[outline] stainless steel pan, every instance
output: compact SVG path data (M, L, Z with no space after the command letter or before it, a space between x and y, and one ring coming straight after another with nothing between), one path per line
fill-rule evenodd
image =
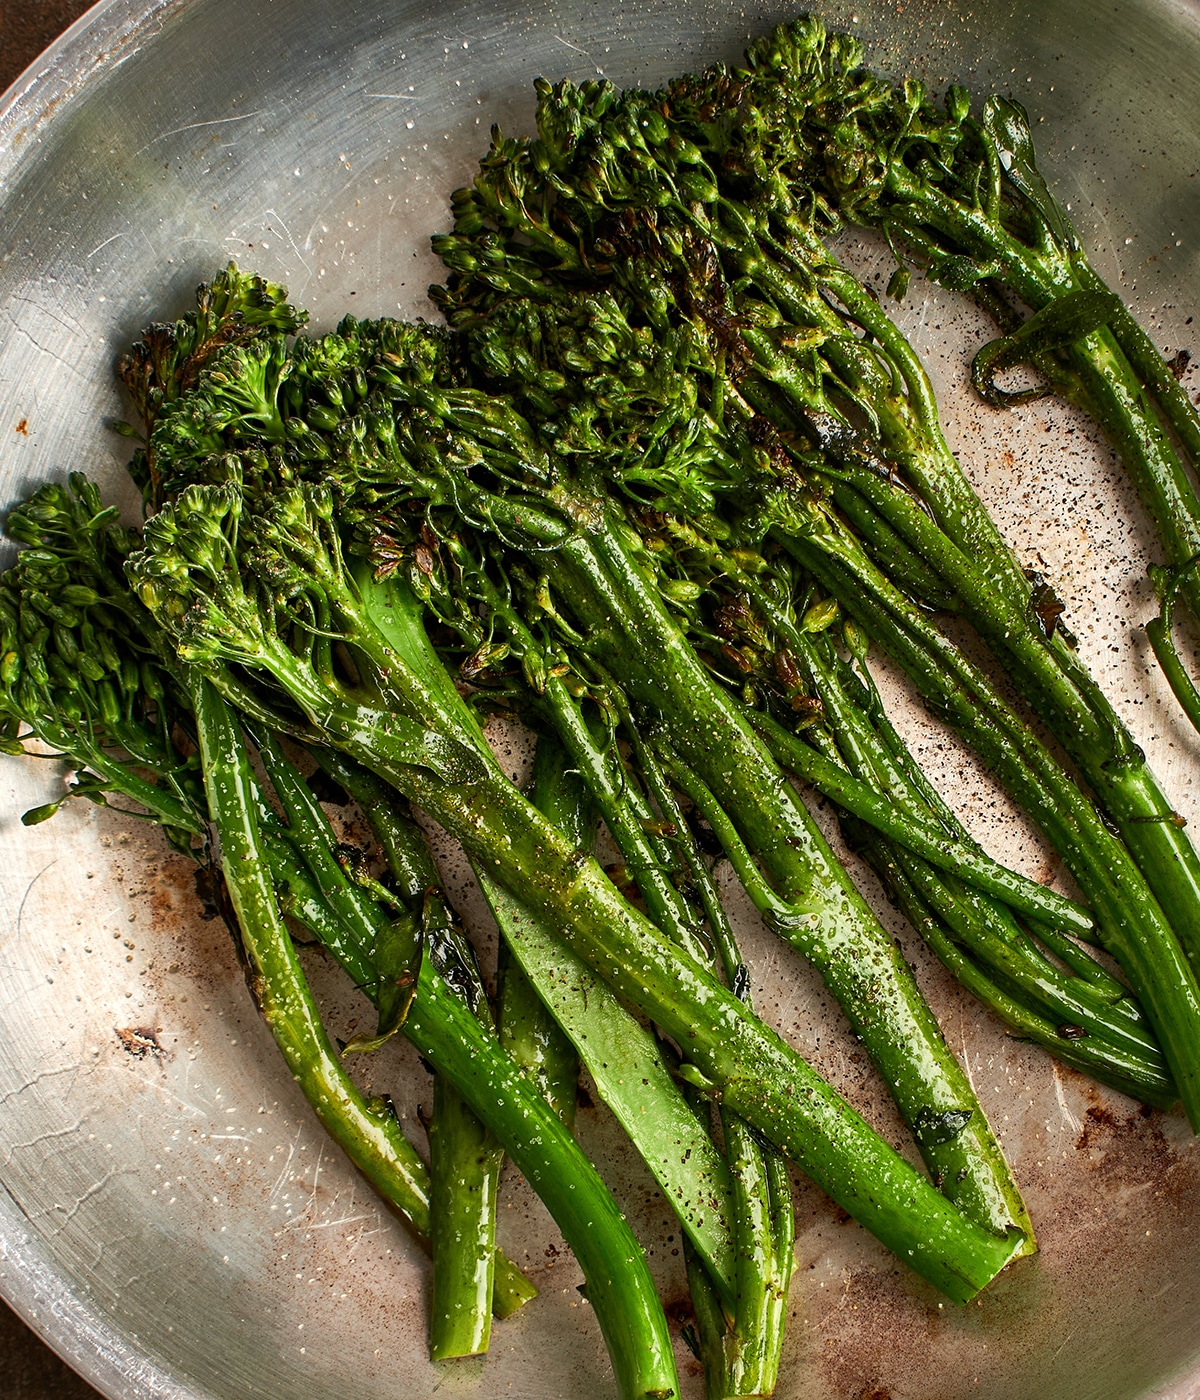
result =
M81 804L30 830L17 817L62 784L55 764L0 763L0 1293L109 1396L379 1400L471 1393L481 1400L591 1400L611 1393L601 1341L554 1228L521 1182L509 1184L501 1225L505 1247L531 1269L543 1296L497 1331L489 1361L435 1370L424 1357L425 1266L402 1230L321 1136L250 1007L227 934L200 919L187 867L135 823ZM448 192L469 179L493 121L525 130L536 74L647 84L740 47L788 9L674 2L323 0L110 0L95 7L0 102L0 502L46 477L83 467L120 493L125 444L104 426L124 411L111 374L115 355L147 319L179 311L195 283L230 257L285 281L324 327L343 311L427 313L424 288L438 273L426 241L444 222ZM790 1400L1182 1400L1199 1392L1200 1326L1200 1152L1185 1127L1092 1086L1003 1034L913 946L911 955L1009 1148L1040 1227L1042 1249L966 1310L947 1305L803 1185L790 1338L780 1396ZM829 21L861 31L876 67L1014 92L1041 118L1045 172L1074 211L1099 263L1171 352L1190 343L1200 302L1200 9L1181 0L866 1L827 6ZM1145 744L1180 811L1200 816L1199 751L1148 667L1137 624L1149 615L1146 524L1106 454L1068 410L1039 404L1007 416L978 407L963 389L965 354L985 331L946 295L915 285L902 316L931 359L955 445L1023 557L1056 579L1083 647ZM896 1126L811 976L744 916L762 1008L888 1132ZM1042 878L1053 874L1044 851L974 765L890 685L924 761L995 852ZM600 1113L586 1112L579 1130L650 1244L668 1302L684 1297L677 1238L664 1207ZM428 1090L421 1069L403 1049L386 1049L366 1070L411 1115ZM318 964L311 969L340 1030L365 1013ZM877 248L847 246L869 275L887 265ZM700 1378L683 1361L685 1393L700 1395ZM452 888L466 878L447 854Z

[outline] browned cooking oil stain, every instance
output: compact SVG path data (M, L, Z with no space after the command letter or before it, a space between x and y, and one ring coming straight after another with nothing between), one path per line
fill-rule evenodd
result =
M129 1028L114 1028L116 1035L124 1050L134 1058L143 1059L148 1055L160 1059L166 1052L157 1037L157 1031L150 1027L131 1027Z

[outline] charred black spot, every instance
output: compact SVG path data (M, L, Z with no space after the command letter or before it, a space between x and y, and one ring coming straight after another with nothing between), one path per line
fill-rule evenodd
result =
M123 1049L134 1058L143 1059L148 1055L160 1059L166 1052L158 1040L156 1030L148 1027L138 1028L114 1028L117 1037Z
M1190 350L1180 349L1172 358L1167 361L1167 366L1176 380L1181 380L1188 370L1192 358Z

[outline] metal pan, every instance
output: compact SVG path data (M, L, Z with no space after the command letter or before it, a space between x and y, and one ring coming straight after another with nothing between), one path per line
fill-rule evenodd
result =
M227 934L199 917L188 868L135 823L81 804L30 830L17 817L61 786L55 764L0 763L0 1293L108 1396L392 1400L471 1392L481 1400L589 1400L612 1393L601 1341L560 1238L524 1185L509 1182L500 1226L505 1248L531 1270L543 1296L498 1330L487 1363L434 1369L424 1355L425 1266L409 1239L319 1133L250 1006ZM146 320L181 310L194 285L230 257L286 282L323 328L344 312L422 314L436 269L427 236L445 224L448 192L469 179L492 122L526 130L536 74L647 84L740 48L788 9L674 2L342 0L108 0L89 13L0 101L0 501L80 467L122 495L124 444L104 424L124 412L111 372L115 356ZM907 940L912 959L1007 1144L1040 1228L1042 1249L965 1310L945 1305L806 1185L798 1189L799 1258L781 1397L792 1400L1183 1400L1200 1389L1200 1153L1185 1126L1096 1088L1008 1037ZM1044 124L1044 171L1077 216L1096 258L1170 353L1188 345L1200 290L1200 12L1175 0L972 0L866 0L827 6L829 22L858 30L876 67L1014 92ZM945 293L915 285L902 314L938 378L953 442L1023 559L1055 579L1082 647L1145 745L1180 812L1200 816L1198 751L1148 665L1137 625L1150 615L1148 528L1108 456L1067 409L1039 404L1005 416L978 406L964 389L965 354L986 332ZM887 1132L899 1130L814 979L745 915L759 1006ZM1044 850L975 766L890 681L890 690L923 761L994 852L1042 879L1054 874ZM586 1111L579 1130L648 1242L668 1302L685 1296L676 1236L663 1203L600 1112ZM429 1087L411 1054L388 1047L364 1071L410 1118ZM347 1032L366 1012L318 963L311 968L335 1029ZM886 257L866 243L844 251L886 281ZM447 878L478 916L462 869L447 852ZM685 1395L701 1394L699 1372L683 1361Z

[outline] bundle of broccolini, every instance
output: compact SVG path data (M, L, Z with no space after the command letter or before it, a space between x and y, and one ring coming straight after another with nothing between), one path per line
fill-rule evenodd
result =
M537 512L519 492L462 493L481 455L507 484L532 481L546 457L512 409L465 387L445 335L424 328L347 322L339 335L288 343L299 320L276 289L229 270L174 327L153 327L125 366L149 432L133 467L155 512L140 536L119 527L86 481L44 490L11 516L10 531L27 546L4 580L4 696L10 749L36 735L80 769L84 796L121 794L206 860L217 850L255 995L303 1089L349 1155L432 1243L435 1265L433 1350L443 1356L485 1347L488 1311L506 1312L529 1291L493 1247L494 1216L477 1209L473 1232L459 1227L472 1206L493 1199L496 1140L540 1190L580 1257L624 1395L668 1395L675 1384L662 1316L615 1209L508 1050L520 1047L511 1022L496 1036L468 954L431 897L428 858L416 859L401 811L409 798L461 839L485 877L510 949L505 993L525 979L525 1016L555 1011L567 1039L595 1047L603 1034L628 1063L656 1067L633 1097L619 1075L595 1077L669 1192L687 1232L698 1336L713 1394L769 1394L777 1371L794 1230L780 1148L919 1271L953 1297L967 1298L1032 1241L1019 1199L967 1084L943 1048L935 1068L896 1074L921 1149L961 1210L900 1159L748 1007L746 971L664 769L641 786L592 787L615 836L637 827L655 852L668 834L679 852L646 899L656 924L624 900L588 854L586 834L556 800L566 781L561 769L539 798L560 824L552 825L501 773L468 706L425 635L422 605L395 564L402 534L436 552L432 521L486 518L487 536L531 544L589 501L560 494ZM379 1037L402 1030L437 1070L431 1180L384 1107L362 1099L337 1060L311 1000L282 916L301 920L379 1007ZM382 886L341 849L280 741L306 749L362 802L388 856L392 879ZM808 877L818 898L832 879L844 937L859 899L801 820L796 828L823 862ZM572 768L588 753L602 769L613 753L591 717L563 702ZM701 1145L690 1187L661 1144L678 1123ZM813 927L815 910L769 894L780 927ZM927 1044L938 1039L914 989L904 1003ZM561 996L563 967L598 993ZM655 1043L620 1003L637 1007L666 1039ZM481 1170L469 1184L455 1165L473 1154ZM806 872L793 854L784 865L796 885ZM568 701L582 695L560 669Z
M906 256L925 266L931 279L956 292L969 293L994 320L1002 334L977 353L971 369L975 388L993 406L1014 406L1057 392L1094 416L1123 462L1160 537L1167 562L1150 570L1163 611L1146 629L1164 673L1193 724L1200 728L1200 691L1176 652L1171 633L1172 610L1180 594L1194 618L1200 608L1200 501L1194 479L1200 460L1200 414L1146 331L1094 270L1068 212L1050 191L1037 167L1031 125L1024 107L1010 98L991 95L975 113L966 90L952 86L941 111L929 101L923 85L909 80L896 88L863 68L863 47L849 35L827 33L819 19L809 15L757 42L747 55L746 91L737 98L761 110L778 143L774 151L790 185L818 194L836 219L882 230L900 261L891 291L902 298L908 279ZM1013 392L999 387L996 374L1019 363L1037 369L1041 383Z
M514 394L563 453L584 451L593 438L608 441L622 488L639 503L748 558L782 549L907 669L927 703L957 728L1046 833L1094 908L1098 937L1132 980L1193 1122L1200 1116L1200 988L1184 950L1194 943L1200 863L1136 745L1084 667L1039 583L1024 576L944 443L929 382L914 352L874 298L837 262L821 242L827 208L782 149L779 84L718 67L654 93L617 93L605 83L539 88L539 137L529 142L495 139L474 186L455 195L456 232L436 241L452 275L435 294L491 385ZM935 625L928 608L962 613L993 648L1077 762L1120 836L983 674ZM670 566L687 574L686 556Z

